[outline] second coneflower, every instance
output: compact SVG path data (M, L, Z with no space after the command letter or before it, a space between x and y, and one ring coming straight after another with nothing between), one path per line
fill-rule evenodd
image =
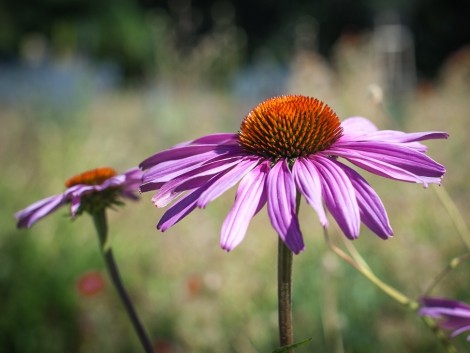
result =
M256 106L244 119L238 133L211 134L179 145L151 156L139 165L144 170L142 192L158 190L151 200L158 207L164 207L174 201L156 227L164 231L182 219L197 207L202 208L240 181L234 204L222 226L221 247L229 252L243 240L250 220L266 203L271 224L290 250L297 254L305 248L297 216L297 194L304 196L317 214L322 225L329 225L323 203L348 238L355 239L359 236L361 222L384 240L393 234L385 208L375 191L358 173L337 159L344 158L353 164L374 174L397 180L424 184L440 183L446 169L426 155L426 147L417 141L432 139L448 138L448 134L443 132L426 132L408 133L386 130L379 131L368 119L357 117L348 118L341 122L330 107L317 99L303 96L289 95L269 99Z

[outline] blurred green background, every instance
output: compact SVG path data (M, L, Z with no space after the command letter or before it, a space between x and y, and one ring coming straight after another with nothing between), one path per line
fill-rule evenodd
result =
M470 207L469 163L470 63L468 8L464 1L362 1L304 2L156 1L85 1L33 0L0 4L0 259L0 352L139 352L140 346L105 272L91 220L87 215L71 222L65 207L28 230L16 230L13 214L36 200L64 191L64 181L73 174L101 166L111 166L122 171L134 166L153 153L183 141L214 132L235 131L251 107L271 95L293 93L314 96L326 101L341 117L366 116L382 129L400 129L408 131L439 130L450 132L450 140L429 142L429 154L448 168L443 184L465 221ZM229 255L219 248L220 227L233 201L234 189L202 210L197 210L164 234L154 228L163 211L152 207L150 194L144 194L141 201L109 213L110 231L116 256L124 280L159 353L200 352L268 353L277 347L276 262L277 239L264 210L252 221L245 241ZM300 214L307 249L294 259L294 320L296 340L312 337L312 343L299 348L297 352L441 352L445 351L420 319L397 304L328 251L314 211L303 202ZM381 279L416 299L450 259L467 251L451 218L437 196L436 189L386 180L363 173L384 200L396 237L384 242L364 228L355 245ZM432 293L470 302L470 264L463 264ZM86 295L79 283L91 272L103 275L104 289ZM342 236L333 221L329 233L339 245ZM464 336L454 340L462 352L469 349Z

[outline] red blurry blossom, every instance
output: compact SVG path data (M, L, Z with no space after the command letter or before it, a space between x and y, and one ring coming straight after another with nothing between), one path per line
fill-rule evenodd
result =
M105 288L105 281L101 273L97 271L90 271L80 276L77 281L77 289L80 295L90 297L96 295L100 292Z

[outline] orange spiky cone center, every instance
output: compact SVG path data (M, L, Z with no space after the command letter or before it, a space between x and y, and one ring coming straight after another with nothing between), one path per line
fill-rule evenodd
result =
M81 184L88 185L98 185L102 183L106 180L112 177L118 175L114 169L107 167L98 168L91 170L85 172L74 176L70 178L65 182L65 187L69 188L73 186Z
M269 159L276 160L280 158L294 158L307 156L328 148L342 136L342 130L339 119L333 110L327 105L318 99L299 95L288 95L269 99L256 106L245 118L241 125L238 135L242 147L249 152Z

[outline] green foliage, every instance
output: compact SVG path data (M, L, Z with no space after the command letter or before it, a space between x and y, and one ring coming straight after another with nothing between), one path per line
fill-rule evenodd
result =
M5 352L79 352L81 336L79 327L77 303L73 294L74 284L73 280L74 276L71 267L62 265L58 268L59 261L67 261L51 254L41 253L33 239L11 232L2 234L3 238L0 247L0 300L2 311L0 318L0 345Z

